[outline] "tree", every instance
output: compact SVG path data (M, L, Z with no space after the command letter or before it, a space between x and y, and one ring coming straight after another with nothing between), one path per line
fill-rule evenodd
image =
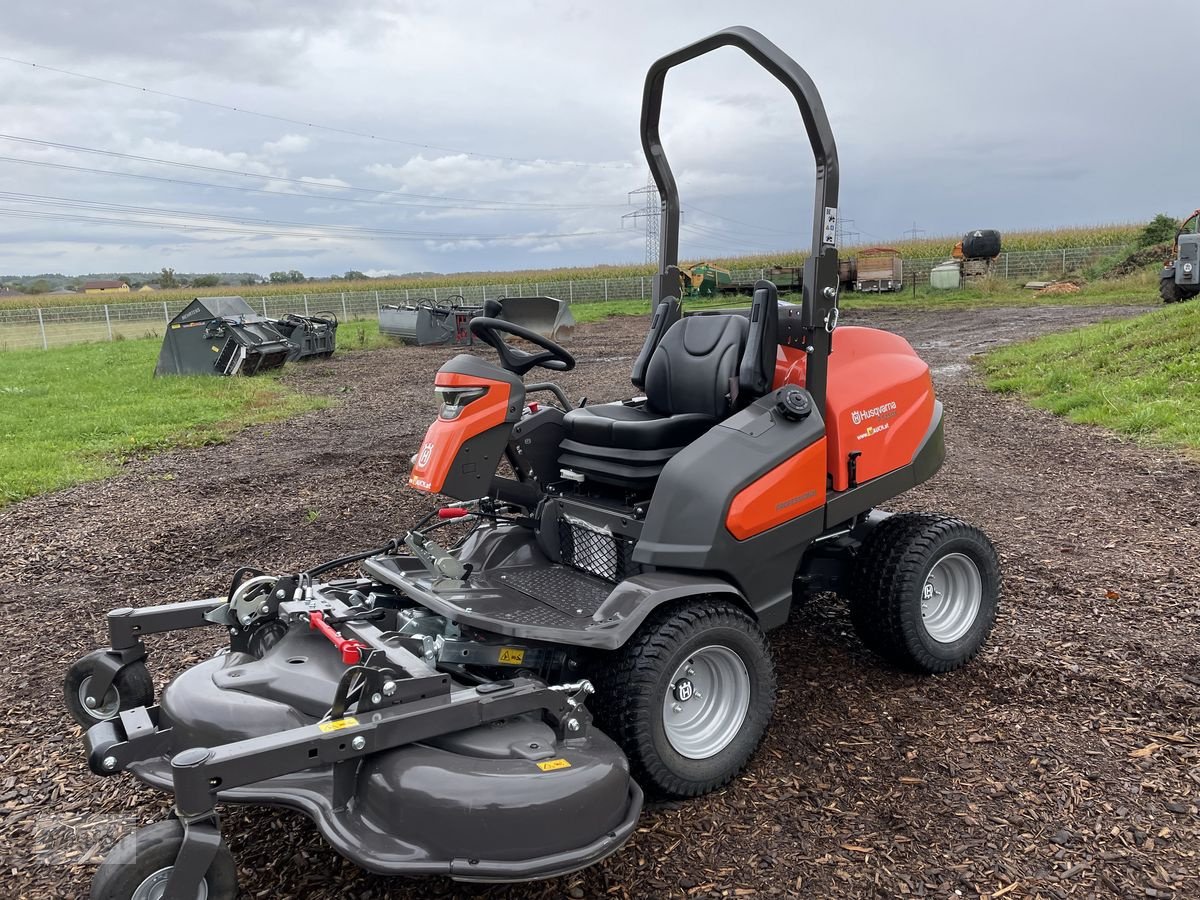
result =
M161 288L173 288L179 286L175 276L175 270L172 268L164 267L161 270L158 282Z
M50 283L45 279L37 279L26 288L27 292L31 294L41 294L49 292L52 289Z
M220 277L215 274L206 274L195 278L192 283L194 287L214 287L220 284Z
M344 273L344 278L347 280L368 280L368 277L363 272L356 270L349 270Z
M1137 243L1139 247L1147 247L1174 240L1179 227L1179 222L1174 218L1164 213L1160 213L1143 228L1138 237Z
M303 273L294 269L288 272L289 281L293 283L303 283L307 280Z
M274 284L287 283L303 283L306 279L302 272L293 269L286 272L282 271L272 272L269 277L270 282Z
M243 286L251 286L259 284L263 279L257 274L250 273L241 277L239 283Z

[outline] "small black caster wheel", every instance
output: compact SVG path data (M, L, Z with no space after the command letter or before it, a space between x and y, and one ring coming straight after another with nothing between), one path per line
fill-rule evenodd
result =
M92 900L161 900L183 841L183 825L177 820L172 819L144 827L124 838L111 850L96 871L89 895ZM197 900L237 900L236 864L226 845L222 841L197 895Z
M153 704L154 695L152 679L144 663L139 661L126 666L119 671L112 685L103 697L94 697L91 687L99 659L106 655L106 650L96 650L78 660L69 668L64 680L63 690L66 706L73 719L86 730L96 723L115 718L120 711Z

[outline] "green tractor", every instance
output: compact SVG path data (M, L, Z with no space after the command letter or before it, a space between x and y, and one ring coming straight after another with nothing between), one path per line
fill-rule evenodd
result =
M691 297L713 297L720 293L721 286L732 285L732 275L729 270L709 263L704 262L689 266L681 267L680 272L681 285L686 296Z

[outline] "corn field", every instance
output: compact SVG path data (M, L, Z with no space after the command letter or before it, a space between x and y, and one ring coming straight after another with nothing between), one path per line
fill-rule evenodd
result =
M241 287L228 285L211 288L193 288L156 291L152 294L83 294L20 296L0 299L0 309L24 309L34 304L44 309L60 306L142 304L152 301L172 303L204 296L238 294L249 299L296 295L299 290L309 296L369 291L438 290L442 295L479 293L470 289L488 285L530 286L539 283L631 278L653 275L654 267L642 264L494 272L478 272L421 277L348 281L318 281L302 284L270 284ZM1131 245L1142 225L1126 224L1003 233L1003 249L1013 253ZM901 251L907 268L911 261L945 259L962 235L952 235L891 242L886 245ZM808 254L800 249L772 254L710 258L704 260L732 269L801 265ZM865 243L842 247L841 254L850 256L872 244Z

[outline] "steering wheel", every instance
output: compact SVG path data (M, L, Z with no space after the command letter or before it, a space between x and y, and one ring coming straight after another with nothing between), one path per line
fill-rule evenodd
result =
M575 359L569 352L550 339L529 329L501 319L485 316L471 318L469 325L471 333L497 350L503 368L522 377L532 369L539 366L554 371L571 371L575 366ZM509 345L500 335L509 334L529 342L540 348L541 352L531 353Z

